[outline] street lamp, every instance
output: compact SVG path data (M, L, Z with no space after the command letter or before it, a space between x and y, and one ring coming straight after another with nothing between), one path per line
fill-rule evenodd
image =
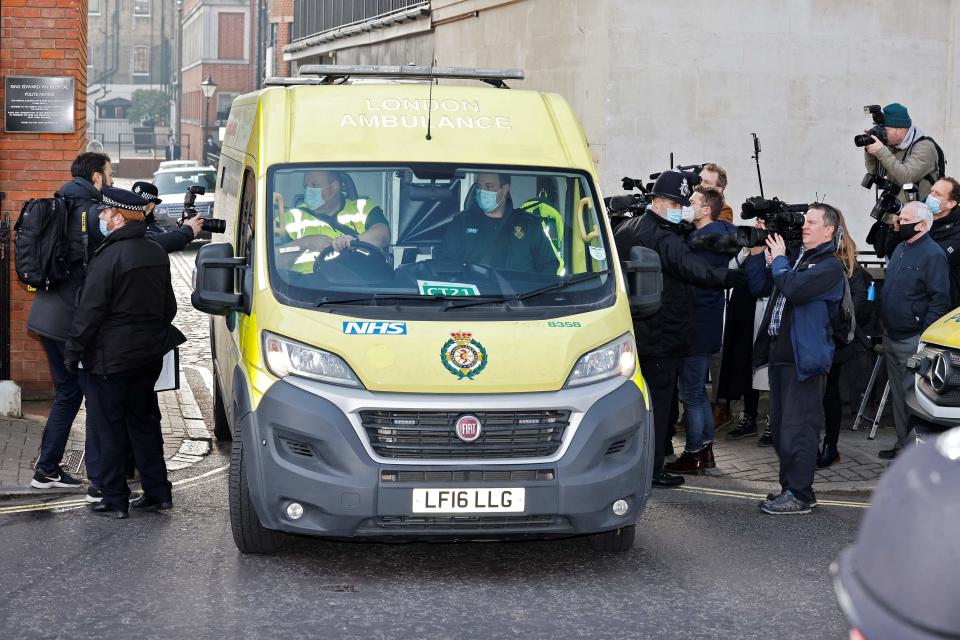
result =
M206 141L208 136L207 132L208 128L209 112L209 108L210 100L217 89L217 85L212 79L211 75L208 74L207 78L199 84L206 101L205 107L203 129L203 138L202 147L203 151L202 156L204 165L208 164L207 155L207 146Z

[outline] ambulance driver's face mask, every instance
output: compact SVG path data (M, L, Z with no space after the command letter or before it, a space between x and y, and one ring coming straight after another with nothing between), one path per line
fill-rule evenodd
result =
M323 195L323 189L320 187L306 187L304 191L304 201L308 208L315 210L326 204Z

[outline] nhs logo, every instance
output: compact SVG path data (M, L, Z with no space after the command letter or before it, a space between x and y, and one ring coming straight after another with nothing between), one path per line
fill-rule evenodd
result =
M352 322L343 322L342 327L343 333L349 335L407 335L406 323L402 322Z

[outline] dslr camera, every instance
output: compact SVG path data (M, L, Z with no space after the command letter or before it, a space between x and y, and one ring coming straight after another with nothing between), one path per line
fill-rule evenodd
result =
M880 105L867 105L863 108L865 114L872 116L874 126L865 133L854 136L854 143L856 147L864 147L873 143L872 136L874 136L886 146L888 142L886 131L884 124L884 116Z
M903 204L897 197L903 191L908 194L908 201L916 200L918 188L912 183L906 183L902 187L883 177L879 177L873 174L866 174L861 182L862 187L869 189L875 186L878 190L878 195L876 203L870 212L871 217L878 221L882 222L885 216L900 214Z
M743 203L741 215L745 219L759 218L763 220L766 229L759 229L748 226L737 226L737 240L740 245L746 247L756 247L764 245L767 237L773 234L779 234L787 245L802 243L802 230L805 219L804 215L810 205L806 203L788 204L776 198L767 200L762 197L750 197Z
M188 188L185 194L182 215L178 224L182 226L183 222L192 218L199 214L195 208L196 195L205 195L205 187L198 185L193 185ZM215 218L205 218L202 225L202 231L210 233L224 233L226 229L226 220Z

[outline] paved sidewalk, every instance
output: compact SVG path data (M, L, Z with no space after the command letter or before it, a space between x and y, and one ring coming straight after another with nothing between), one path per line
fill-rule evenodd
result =
M814 489L819 492L831 492L872 491L889 462L881 459L876 455L880 450L892 448L896 440L896 435L892 425L882 422L874 440L868 440L870 424L861 422L859 431L851 431L852 418L845 418L838 446L840 459L827 469L816 471ZM687 475L687 479L702 483L704 479L728 479L756 489L762 485L771 489L779 487L778 473L779 463L773 447L758 447L758 441L764 425L760 426L757 436L734 441L726 441L726 434L733 428L732 423L717 432L714 450L717 466L701 475ZM674 450L679 454L684 448L684 434L680 431L674 439Z
M193 464L209 453L212 439L184 375L181 370L181 389L157 394L162 415L161 426L168 471L183 469ZM21 419L0 418L0 495L51 494L55 491L32 489L30 485L39 451L45 419L40 416L27 416ZM84 463L85 413L82 407L73 425L62 464L68 472L86 480Z

